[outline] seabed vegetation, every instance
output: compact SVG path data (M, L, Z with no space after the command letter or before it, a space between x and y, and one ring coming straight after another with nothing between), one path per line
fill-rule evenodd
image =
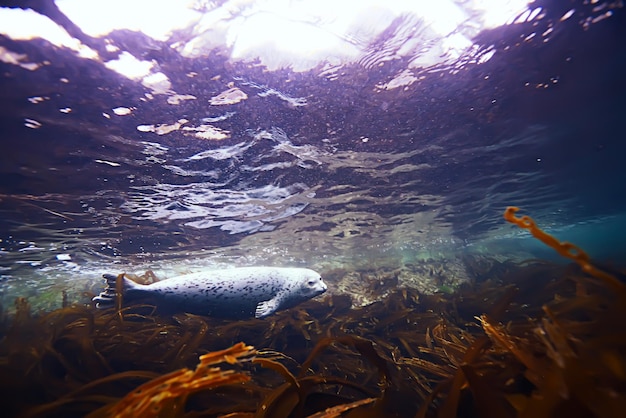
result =
M561 242L540 230L529 216L516 217L517 208L507 208L504 219L530 231L537 238L574 262L566 267L533 260L521 264L501 263L473 284L452 293L422 295L411 289L396 289L380 301L361 307L352 307L350 297L337 295L306 303L263 320L227 321L187 314L160 316L151 305L118 306L102 311L89 306L72 305L47 313L33 314L26 299L16 299L16 316L3 322L0 349L0 387L2 416L33 417L186 417L270 418L372 417L494 417L622 417L626 408L626 289L621 272L610 272L593 264L584 251L574 245Z

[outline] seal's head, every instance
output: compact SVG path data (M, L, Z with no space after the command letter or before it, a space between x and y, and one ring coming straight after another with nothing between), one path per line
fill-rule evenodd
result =
M305 273L303 276L301 283L300 292L305 299L309 299L314 297L323 293L327 290L327 286L320 275L316 272L312 270L305 269Z

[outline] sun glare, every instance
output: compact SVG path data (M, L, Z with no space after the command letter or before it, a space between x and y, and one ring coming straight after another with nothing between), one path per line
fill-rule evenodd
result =
M115 30L128 30L140 32L156 40L166 41L174 30L186 27L200 17L199 13L191 9L194 2L181 0L109 0L105 1L93 0L56 0L55 4L67 17L75 23L88 35L94 37L104 36Z
M72 50L78 53L81 57L93 59L98 57L97 52L84 45L78 40L70 36L65 29L61 27L49 18L29 9L0 8L0 33L14 40L30 40L39 38L45 40L58 47L64 47Z
M140 32L158 41L169 42L182 56L199 57L218 47L230 53L233 60L259 60L271 70L287 66L299 72L310 69L322 62L337 64L358 60L371 44L395 22L408 16L425 30L419 30L421 38L403 40L404 48L398 52L411 54L411 47L425 43L438 45L431 54L426 54L416 61L423 65L433 65L441 54L452 58L460 56L472 46L471 39L476 31L505 24L528 9L528 0L480 0L464 1L442 0L362 0L357 2L349 0L297 0L228 1L200 9L197 1L146 0L56 0L57 7L87 35L94 37L107 37L112 31L125 30ZM81 57L97 59L98 54L68 34L65 30L50 19L31 10L0 8L0 33L15 40L45 39L56 46L72 49ZM149 75L153 64L135 59L130 53L120 50L119 59L107 62L106 66L130 78L139 79ZM187 38L178 35L173 41L173 34L184 28ZM110 43L106 46L111 52L118 47Z

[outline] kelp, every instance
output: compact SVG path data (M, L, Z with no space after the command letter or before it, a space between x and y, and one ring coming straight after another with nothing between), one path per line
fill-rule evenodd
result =
M602 281L608 286L614 289L622 298L626 290L626 286L615 277L594 266L588 254L583 250L574 244L567 242L560 242L554 237L546 233L537 227L533 219L526 215L516 218L515 213L520 209L512 206L505 210L504 217L507 221L513 223L521 228L528 229L534 237L555 250L562 256L570 259L574 261L587 273L593 277Z
M48 313L32 313L27 300L17 299L15 315L5 328L0 346L0 406L6 416L34 417L63 417L86 416L290 418L307 417L553 417L618 417L626 410L626 304L622 279L597 267L579 247L559 241L539 229L531 218L514 216L518 208L508 208L505 217L577 263L564 267L536 260L523 263L470 260L480 280L454 294L422 295L411 289L394 289L382 300L360 308L351 307L349 297L330 295L320 301L311 301L263 320L231 321L186 314L162 316L147 304L99 310L89 306L70 306ZM141 279L154 280L149 274Z
M185 368L167 374L152 380L140 386L120 400L112 405L106 405L87 415L87 418L114 417L124 417L173 416L184 408L188 396L195 392L224 385L245 382L251 379L245 374L212 366L224 362L231 364L241 363L242 359L254 355L255 351L252 347L239 343L227 349L217 352L208 353L199 357L200 362L194 371Z

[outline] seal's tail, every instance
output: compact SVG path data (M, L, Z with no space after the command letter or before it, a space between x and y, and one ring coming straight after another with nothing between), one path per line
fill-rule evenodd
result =
M106 286L103 292L102 292L91 300L96 302L96 308L103 309L111 307L115 304L117 291L116 290L116 284L119 276L112 274L108 274L104 273L103 277L106 281ZM123 273L120 278L123 280L122 287L122 293L125 299L128 299L129 295L132 299L132 297L143 293L142 285L136 283L126 277Z
M112 274L108 274L104 273L103 277L106 281L106 286L103 292L102 292L97 296L91 299L96 303L96 308L100 309L104 309L113 306L115 302L116 296L116 281L118 276Z

